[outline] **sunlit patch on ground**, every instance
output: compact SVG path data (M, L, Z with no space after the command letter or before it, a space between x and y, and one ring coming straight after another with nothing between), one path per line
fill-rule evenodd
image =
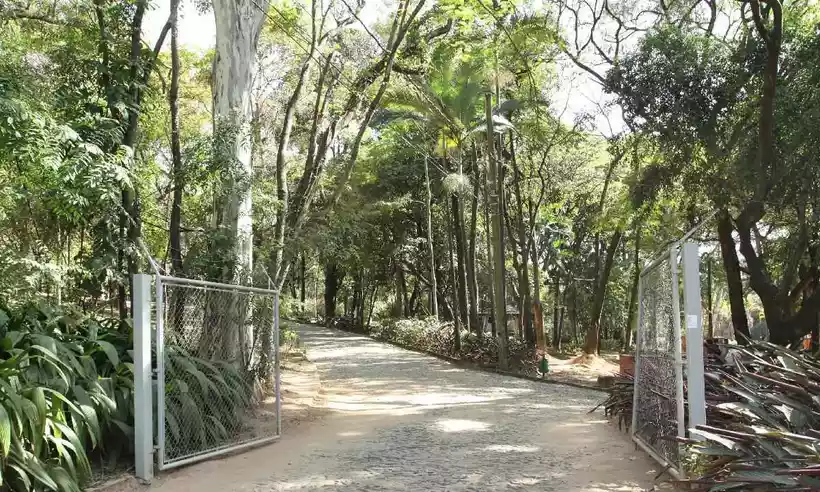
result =
M479 432L488 430L490 426L489 424L482 422L470 420L444 419L436 422L434 427L443 432Z
M533 453L537 452L541 449L535 446L517 445L491 445L484 448L483 447L483 451L493 452L508 453L516 452L517 453Z

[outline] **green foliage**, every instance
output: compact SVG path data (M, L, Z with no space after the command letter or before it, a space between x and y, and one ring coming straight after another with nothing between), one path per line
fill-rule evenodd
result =
M186 456L195 451L229 442L241 429L241 417L251 409L254 402L253 378L238 364L226 361L202 359L186 353L177 347L169 346L167 350L165 399L166 403L166 452L171 456Z
M408 348L459 359L486 366L496 366L498 362L498 353L497 340L490 335L480 336L465 330L461 334L462 348L460 352L455 351L452 322L442 322L432 317L424 319L390 319L372 329L370 335L377 339L382 340ZM510 354L510 369L535 374L535 350L519 340L512 338L508 342Z
M128 349L131 343L130 326L113 320L99 320L45 306L27 305L15 310L0 307L0 439L2 486L10 490L44 490L77 491L91 476L90 455L102 455L110 459L130 450L133 444L133 368Z
M25 30L13 27L0 33L0 180L3 197L0 201L0 224L7 233L0 243L0 271L4 280L0 282L0 292L17 303L44 294L67 291L69 284L92 298L106 285L120 282L119 276L110 274L122 239L110 235L121 205L121 190L132 186L132 175L128 170L134 160L134 150L121 146L123 127L104 109L107 103L94 88L95 73L87 50L95 50L95 45L86 41L73 29L67 29L58 37L48 37L48 31ZM96 252L96 258L89 258L88 251Z

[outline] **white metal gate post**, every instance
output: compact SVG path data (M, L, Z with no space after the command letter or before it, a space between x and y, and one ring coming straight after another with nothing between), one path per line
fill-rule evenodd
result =
M153 415L152 392L151 337L151 276L137 273L134 277L133 309L134 317L134 379L135 395L134 399L135 463L135 474L140 480L150 481L153 477Z
M277 436L281 436L281 418L280 369L280 331L279 308L279 296L278 292L273 297L274 307L273 311L274 315L274 344L275 366L275 404L276 408Z
M699 262L699 247L697 243L688 241L683 244L682 253L682 259L684 278L684 308L686 324L688 392L689 424L690 429L706 423L703 342L701 293Z
M638 312L637 323L635 333L635 346L633 384L633 404L632 421L630 429L630 433L633 440L636 440L637 420L638 396L638 386L641 373L640 361L641 361L640 352L641 338L643 334L643 318L645 315L643 307L643 292L644 276L645 270L639 273L638 292Z
M670 249L671 286L672 292L673 332L673 345L675 361L675 376L676 386L678 437L685 437L686 426L685 425L685 406L683 386L683 365L680 299L679 268L678 262L679 244L675 244Z
M155 346L157 370L157 446L158 457L157 461L160 470L164 470L166 445L165 438L165 355L164 324L165 316L163 283L161 275L156 275L156 298L155 302L156 318L156 337Z

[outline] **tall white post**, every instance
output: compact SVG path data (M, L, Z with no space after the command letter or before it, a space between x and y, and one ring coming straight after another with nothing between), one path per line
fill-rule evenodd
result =
M644 314L643 303L643 294L644 276L642 272L639 278L638 291L638 314L635 337L634 373L633 378L633 406L632 423L630 429L630 434L634 440L636 436L638 411L639 411L639 388L641 373L641 342L643 339Z
M680 300L680 291L678 257L679 250L677 243L670 248L671 285L673 320L673 337L675 364L676 389L678 437L686 437L685 412L683 370L682 337Z
M689 419L690 428L706 423L703 340L701 292L699 264L699 248L697 243L688 241L683 245L682 254L682 261L684 277L684 308L686 324L686 347Z
M133 309L134 315L134 379L135 395L134 399L135 431L135 471L138 479L149 481L153 478L153 415L152 392L151 335L151 276L137 273L134 277Z
M275 397L277 428L276 436L281 436L281 395L280 388L281 384L280 365L280 331L279 308L279 294L278 292L273 296L274 308L273 312L274 318L274 344L275 366Z

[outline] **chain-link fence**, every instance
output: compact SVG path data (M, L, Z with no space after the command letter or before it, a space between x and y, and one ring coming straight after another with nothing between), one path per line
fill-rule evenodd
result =
M157 314L156 351L158 388L157 393L157 429L160 469L170 468L276 438L280 433L280 412L278 354L278 297L274 291L161 276L157 276Z
M677 468L679 461L679 444L676 439L679 434L679 421L682 417L682 369L679 362L681 355L680 311L677 253L661 257L644 271L640 279L640 294L639 315L636 345L638 359L636 369L635 396L632 432L634 438L642 443L669 465Z

